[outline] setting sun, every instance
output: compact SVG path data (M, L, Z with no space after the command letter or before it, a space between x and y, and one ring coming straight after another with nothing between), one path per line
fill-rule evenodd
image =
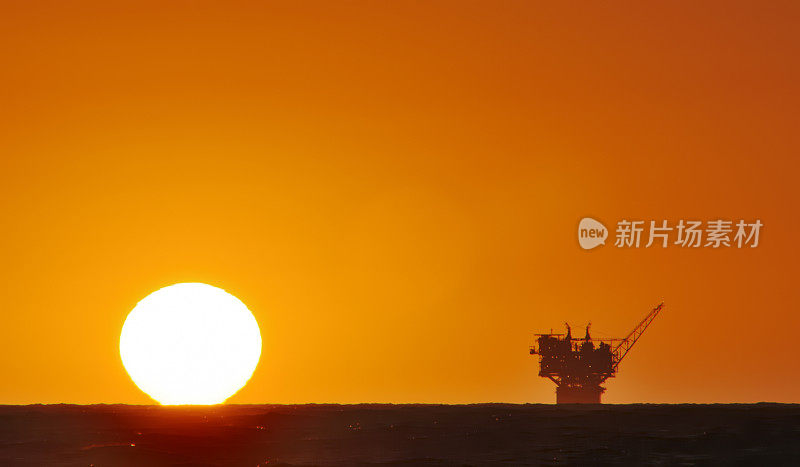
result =
M255 369L261 354L261 338L258 324L250 311L239 299L219 288L200 283L180 283L153 292L138 303L128 316L123 326L120 338L120 354L125 368L138 387L152 398L165 405L186 404L220 404L246 384Z

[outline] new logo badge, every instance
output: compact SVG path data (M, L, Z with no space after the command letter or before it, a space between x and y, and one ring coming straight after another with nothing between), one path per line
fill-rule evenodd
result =
M605 241L608 236L608 230L600 221L587 217L580 220L578 231L578 237L579 243L582 248L587 250L592 249L600 245L604 245Z

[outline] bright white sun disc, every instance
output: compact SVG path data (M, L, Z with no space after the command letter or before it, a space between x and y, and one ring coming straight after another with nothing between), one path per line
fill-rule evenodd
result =
M120 353L124 367L139 388L161 404L213 404L222 403L246 384L255 369L260 357L262 344L258 323L248 308L238 299L222 289L201 283L179 283L161 289L142 299L129 314L123 326L120 338Z

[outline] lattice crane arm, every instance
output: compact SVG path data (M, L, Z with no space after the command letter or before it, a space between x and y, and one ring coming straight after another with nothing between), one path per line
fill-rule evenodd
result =
M615 371L620 363L647 328L663 308L664 303L662 302L649 313L642 320L613 350L613 354L615 355L614 369Z

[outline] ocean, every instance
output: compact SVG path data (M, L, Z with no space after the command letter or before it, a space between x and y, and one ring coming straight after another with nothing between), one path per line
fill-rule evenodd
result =
M672 405L620 405L574 406L495 404L456 405L228 405L208 407L177 407L110 405L54 405L0 406L0 466L311 466L588 465L800 465L800 405L762 404Z

